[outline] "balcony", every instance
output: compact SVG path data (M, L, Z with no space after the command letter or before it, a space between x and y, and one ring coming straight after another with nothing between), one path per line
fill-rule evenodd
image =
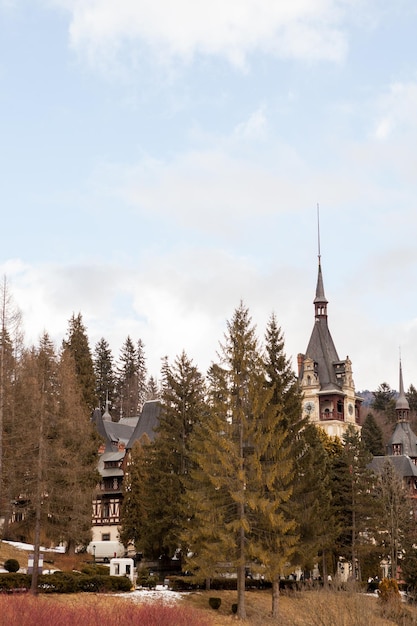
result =
M343 412L331 411L327 410L320 413L320 420L323 421L335 420L344 422L344 414Z

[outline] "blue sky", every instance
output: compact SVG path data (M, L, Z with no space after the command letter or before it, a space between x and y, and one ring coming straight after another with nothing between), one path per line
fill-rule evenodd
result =
M241 298L249 308L260 337L273 310L285 335L286 351L296 366L296 353L305 351L314 321L313 301L317 274L317 202L320 206L321 252L330 327L340 358L351 357L357 389L375 389L382 381L398 388L398 356L401 349L405 387L417 383L417 184L417 7L414 0L296 0L236 0L204 2L189 0L0 0L0 191L2 226L0 266L23 313L26 342L36 342L45 329L59 346L73 312L82 312L92 347L103 335L109 342L116 358L127 335L144 341L149 372L159 378L160 360L165 354L172 360L184 349L204 372L214 358L227 324Z

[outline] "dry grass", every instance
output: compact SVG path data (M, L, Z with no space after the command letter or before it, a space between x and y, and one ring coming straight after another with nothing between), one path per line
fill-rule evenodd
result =
M381 606L376 598L354 593L334 590L299 592L289 595L280 595L280 614L278 619L271 618L271 591L247 591L246 596L247 626L264 626L275 624L282 626L391 626L395 624L402 626L417 626L417 607L402 606L402 615L394 615L388 611L384 612L392 619L384 618ZM232 612L232 604L236 602L236 591L200 591L182 594L182 606L191 606L201 612L202 619L209 619L213 626L226 626L230 624L236 624L237 618ZM50 596L44 599L51 604L51 608L57 604L66 604L72 607L106 606L110 601L113 610L130 600L93 594L64 595ZM45 555L45 559L52 559L54 568L65 570L79 569L90 557L86 554L71 556L52 553ZM27 562L27 552L4 543L0 543L0 565L8 558L16 558L23 567ZM221 607L217 610L209 608L208 599L212 596L220 597L222 601Z
M27 551L18 549L11 545L2 541L0 544L0 565L3 566L6 560L12 558L18 560L21 566L27 566L27 557L28 553Z
M318 591L301 592L290 595L281 595L280 600L280 617L274 620L271 616L271 593L266 591L249 591L246 595L247 624L251 626L259 626L277 624L281 626L388 626L396 623L404 626L417 625L417 609L406 607L408 618L400 621L394 621L383 618L381 614L381 608L376 598L350 592ZM208 591L191 593L184 597L184 602L211 613L214 626L225 626L236 623L236 618L231 611L231 606L236 600L236 592L226 591L218 592ZM209 596L216 596L222 599L221 607L217 611L208 608L208 600Z

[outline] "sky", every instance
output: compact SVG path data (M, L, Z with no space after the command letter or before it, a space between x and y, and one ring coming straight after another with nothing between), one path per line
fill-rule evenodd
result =
M26 344L36 344L45 330L59 348L72 315L81 312L92 350L103 336L109 343L116 360L127 336L144 342L148 373L159 379L162 357L172 362L184 350L203 373L217 357L227 324L241 301L247 306L261 341L273 311L284 335L286 353L296 369L297 354L305 352L314 323L314 299L320 251L331 333L340 359L351 358L356 390L375 389L384 381L397 390L400 354L406 389L417 382L417 6L414 0L210 0L0 0L0 271L22 313ZM320 208L320 247L318 239L317 204Z

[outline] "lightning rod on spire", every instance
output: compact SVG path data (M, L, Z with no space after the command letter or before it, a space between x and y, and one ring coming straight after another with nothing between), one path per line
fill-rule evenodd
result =
M318 253L319 263L320 261L321 256L320 243L320 224L319 207L319 203L317 203L317 225L318 233L317 231L318 237Z

